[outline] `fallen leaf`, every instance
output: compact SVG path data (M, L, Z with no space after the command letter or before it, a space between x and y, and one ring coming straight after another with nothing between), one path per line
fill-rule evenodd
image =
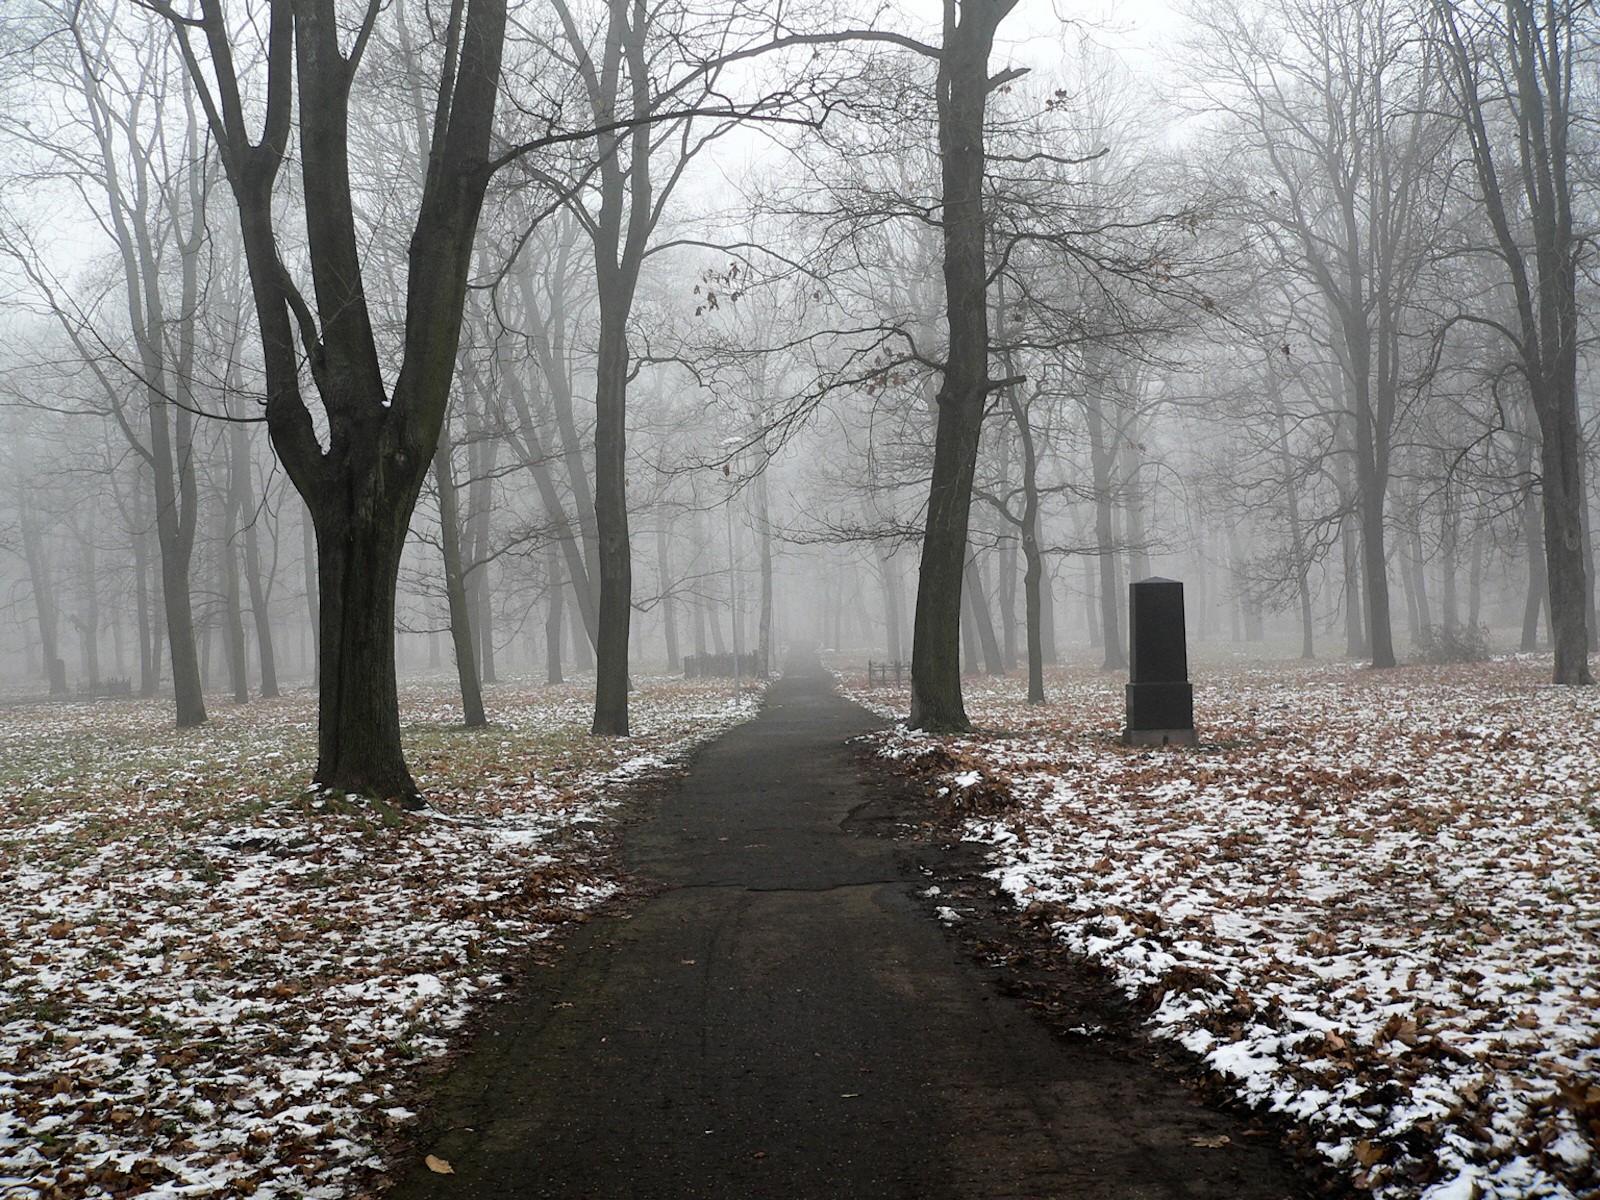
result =
M1222 1148L1228 1146L1232 1139L1227 1135L1219 1135L1214 1137L1197 1136L1190 1139L1191 1145L1202 1148Z
M439 1174L455 1174L454 1169L450 1162L429 1153L425 1158L424 1163L431 1172Z
M1383 1149L1365 1138L1355 1143L1353 1150L1354 1156L1362 1166L1370 1168L1382 1160L1384 1153Z

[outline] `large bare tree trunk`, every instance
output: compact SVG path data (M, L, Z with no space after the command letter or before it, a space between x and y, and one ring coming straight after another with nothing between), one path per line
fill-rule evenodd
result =
M450 6L425 178L408 252L402 356L388 387L364 290L361 234L355 216L348 153L351 84L366 48L369 23L349 42L334 0L270 0L265 40L265 94L246 108L232 44L233 29L221 4L207 0L196 25L173 23L193 79L200 92L238 210L264 354L268 432L291 480L306 500L316 529L320 591L318 784L328 789L422 803L405 761L400 735L394 639L395 591L407 527L439 439L455 371L474 238L490 171L489 152L506 22L505 0L455 0ZM274 191L292 133L296 132L308 260L315 304L298 290L278 250ZM301 389L303 361L328 417L325 448ZM197 27L212 60L209 80L189 39ZM259 141L247 124L260 112ZM292 107L298 85L298 124Z
M591 728L595 735L626 735L628 731L628 646L632 606L632 563L626 489L626 397L628 365L626 326L634 279L616 279L614 240L608 264L597 240L597 268L601 276L601 310L597 365L595 455L595 509L599 540L599 598L597 612L595 712Z
M985 159L984 121L988 94L996 84L987 69L996 29L1015 4L1013 0L944 0L944 32L937 81L943 251L948 348L937 404L934 456L921 557L914 629L910 726L932 732L969 730L961 689L959 651L962 580L968 552L968 522L982 421L990 389L986 240L983 186Z

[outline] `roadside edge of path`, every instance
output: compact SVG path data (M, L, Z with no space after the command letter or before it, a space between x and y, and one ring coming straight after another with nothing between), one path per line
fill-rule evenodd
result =
M570 942L585 935L594 922L609 919L624 920L665 887L626 862L628 834L653 816L664 798L682 787L700 759L729 733L759 719L768 701L765 694L748 716L698 744L663 770L613 784L619 791L615 811L600 834L592 859L616 888L600 903L558 926L549 937L503 960L501 985L493 995L474 1005L461 1023L451 1031L449 1049L419 1067L411 1086L396 1094L395 1104L416 1113L416 1117L398 1126L372 1151L384 1164L374 1177L375 1187L356 1194L352 1200L367 1200L388 1194L417 1163L424 1161L439 1130L435 1123L444 1088L483 1038L509 1012L525 1008L535 998L554 995L552 971L567 954ZM768 682L776 682L782 675L775 671Z
M998 991L1022 1003L1034 1018L1065 1043L1095 1041L1108 1052L1157 1071L1190 1091L1193 1102L1242 1124L1241 1140L1217 1147L1218 1152L1269 1152L1287 1161L1309 1195L1322 1200L1354 1200L1362 1195L1317 1152L1314 1136L1306 1127L1283 1115L1252 1109L1198 1057L1178 1044L1149 1036L1143 1013L1123 995L1105 969L1070 952L1051 935L1049 913L1018 908L993 884L989 846L961 838L961 818L941 805L930 778L902 768L876 754L868 737L853 740L863 780L874 796L852 812L846 825L859 835L892 839L908 881L908 896L929 920L942 925L947 939L989 974ZM959 920L944 919L939 909L955 910Z

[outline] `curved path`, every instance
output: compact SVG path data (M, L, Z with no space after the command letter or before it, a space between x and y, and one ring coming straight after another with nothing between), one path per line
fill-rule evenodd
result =
M874 727L873 717L836 696L829 677L814 668L774 683L761 717L732 731L695 758L693 770L626 839L626 860L662 889L626 918L597 919L572 938L557 965L540 970L530 993L492 1014L473 1051L437 1091L426 1148L453 1163L455 1175L432 1175L419 1164L399 1182L395 1198L516 1197L574 1200L985 1200L1178 1197L1254 1200L1303 1195L1293 1175L1265 1150L1245 1146L1232 1120L1199 1107L1171 1077L1088 1040L1058 1038L1009 997L913 901L892 840L849 832L849 813L878 793L849 737Z

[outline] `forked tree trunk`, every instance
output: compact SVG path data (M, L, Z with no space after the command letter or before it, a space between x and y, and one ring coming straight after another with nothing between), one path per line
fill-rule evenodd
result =
M273 3L264 38L249 37L251 54L264 50L264 93L245 105L232 41L236 34L221 4L206 4L189 20L167 11L193 81L205 94L205 110L238 210L264 355L267 426L280 460L311 511L316 530L319 577L319 760L314 781L322 787L420 805L422 799L405 763L400 735L394 642L395 588L405 535L444 420L455 371L474 238L491 169L490 152L506 22L506 0L453 0L448 11L427 167L408 250L401 359L388 386L363 282L364 235L358 227L349 168L350 96L371 26L349 40L333 3ZM275 184L293 135L296 147L311 301L298 289L279 249ZM303 389L307 368L328 421L321 437ZM209 77L190 38L202 35L211 65Z

